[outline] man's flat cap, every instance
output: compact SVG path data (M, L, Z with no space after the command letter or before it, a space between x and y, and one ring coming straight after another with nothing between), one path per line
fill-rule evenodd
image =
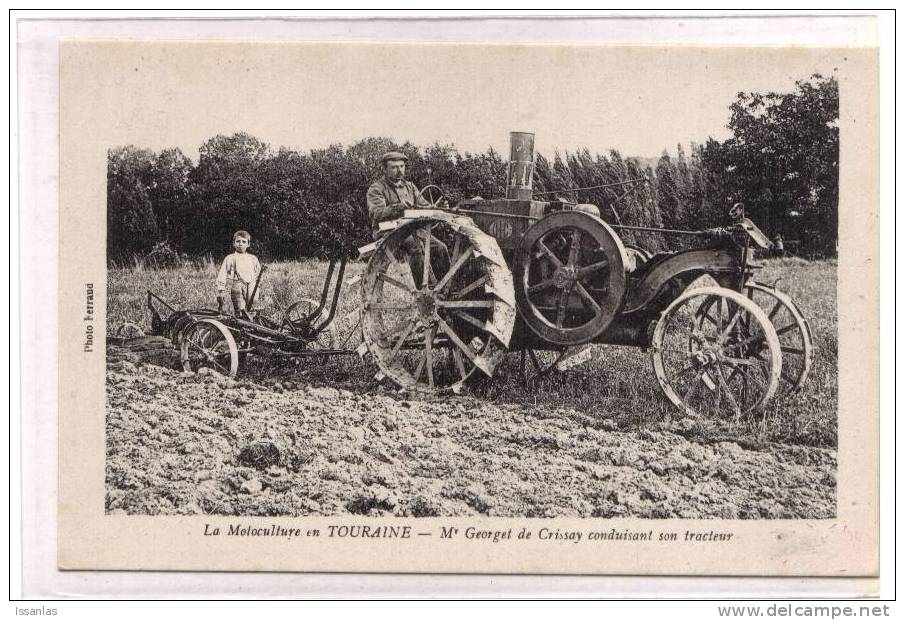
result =
M409 158L404 154L400 152L392 151L384 154L381 158L381 163L384 164L389 161L393 160L397 160L408 161Z

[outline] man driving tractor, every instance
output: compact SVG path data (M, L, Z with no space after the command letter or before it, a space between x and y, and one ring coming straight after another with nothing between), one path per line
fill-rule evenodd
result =
M408 157L400 152L392 151L382 155L383 176L370 186L367 193L367 205L372 233L375 239L381 238L386 232L379 229L380 222L401 218L406 209L423 208L430 206L413 183L405 180L405 170ZM409 258L409 264L417 287L422 288L423 261L426 232L420 230L401 243ZM431 268L436 276L441 276L449 269L449 252L445 244L432 235L431 240Z

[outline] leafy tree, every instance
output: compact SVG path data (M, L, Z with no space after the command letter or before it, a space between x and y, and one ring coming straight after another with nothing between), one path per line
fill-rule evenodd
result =
M730 107L731 114L729 124L734 136L721 143L710 139L703 151L704 167L713 174L712 179L717 201L727 204L736 201L744 202L750 217L770 235L781 232L785 238L798 238L808 253L834 254L838 230L839 95L837 79L814 74L808 81L797 81L794 93L738 93L737 99Z
M161 238L174 248L182 247L186 230L192 226L192 214L189 200L188 179L193 167L192 161L177 148L163 150L157 155L152 164L148 196L153 206Z
M268 227L275 224L268 194L269 190L261 181L260 173L270 154L269 146L246 133L238 133L231 136L218 135L205 142L199 149L199 162L191 175L192 186L191 201L196 224L187 231L185 244L189 254L218 253L229 251L233 233L241 228L250 232L257 252L267 256Z
M133 146L127 146L108 150L107 189L107 225L108 257L114 260L124 260L130 258L133 253L147 253L161 237L149 192L149 186L152 182L155 159L153 152L147 149L140 149Z

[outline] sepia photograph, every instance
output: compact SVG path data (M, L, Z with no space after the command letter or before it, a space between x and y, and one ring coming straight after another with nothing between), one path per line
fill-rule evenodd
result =
M826 49L145 42L72 43L63 70L87 49L103 53L108 67L84 89L103 111L113 99L118 121L106 130L106 283L86 285L87 314L104 314L103 334L86 330L83 348L106 356L104 513L113 516L306 517L310 516L578 518L615 540L631 534L623 519L830 520L837 516L840 98L857 96L845 80L846 52Z
M49 71L59 82L59 142L57 456L55 567L60 570L220 571L330 574L847 577L865 588L878 572L878 281L879 181L878 58L870 19L820 22L845 29L846 37L760 44L734 19L707 23L740 35L736 44L692 45L633 34L596 44L580 31L603 22L528 20L550 36L512 38L508 21L483 20L483 39L466 36L478 22L361 22L354 41L333 21L297 25L264 21L241 37L233 24L199 23L141 38L153 24L138 23L111 39L89 24L58 43ZM622 28L657 24L631 19Z

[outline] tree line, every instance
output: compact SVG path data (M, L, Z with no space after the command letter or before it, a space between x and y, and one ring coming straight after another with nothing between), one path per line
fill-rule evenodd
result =
M246 133L213 136L200 147L197 164L177 148L155 151L130 145L109 149L107 178L108 260L118 264L138 256L166 263L177 257L219 256L231 250L232 233L240 228L252 232L254 252L267 260L307 257L337 257L370 241L365 195L369 184L381 174L379 158L385 151L398 150L408 155L407 177L418 186L439 185L451 205L464 198L505 196L506 160L492 148L480 153L460 152L454 145L438 144L423 146L372 137L347 146L337 145L305 152L270 145ZM730 107L731 138L677 147L676 157L665 152L656 160L624 156L614 149L602 154L583 149L536 156L535 192L598 205L606 222L687 230L723 225L729 205L744 201L748 215L771 237L778 233L786 240L800 240L800 252L812 256L834 255L836 249L838 202L838 85L835 79L814 75L789 93L740 93ZM669 249L674 242L653 232L628 239L654 250ZM637 178L643 182L611 186Z

